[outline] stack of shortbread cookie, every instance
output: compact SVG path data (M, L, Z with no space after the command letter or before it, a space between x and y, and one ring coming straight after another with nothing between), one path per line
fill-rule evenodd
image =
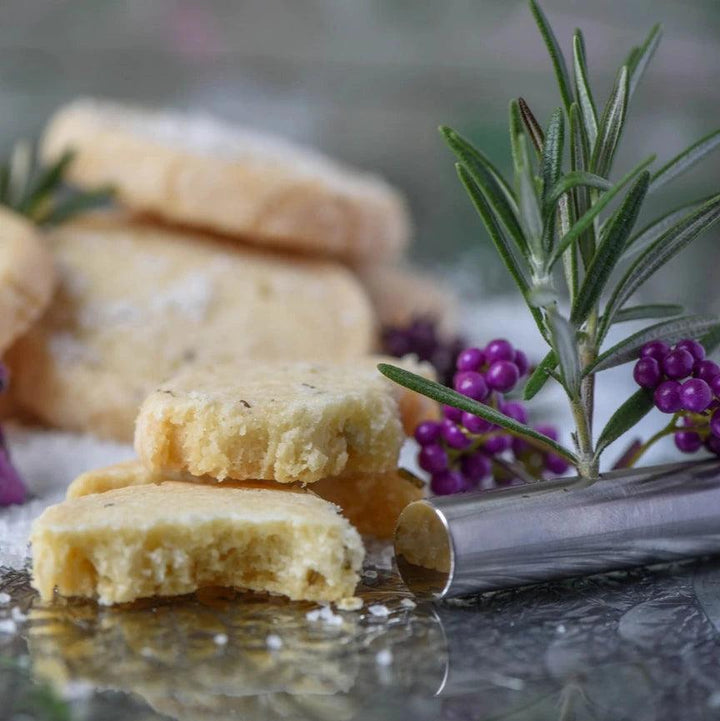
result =
M399 264L410 231L403 198L384 182L285 141L199 117L141 111L106 102L78 101L58 111L43 138L43 157L52 161L69 149L75 152L69 179L85 188L112 184L122 209L83 219L52 232L43 252L57 267L58 286L44 316L15 343L8 356L13 376L13 400L25 411L53 426L128 441L133 435L139 460L86 473L71 484L66 501L45 511L33 529L34 583L46 601L54 593L96 597L108 604L157 594L180 595L208 585L227 585L284 594L294 599L335 600L352 594L364 553L358 532L389 538L399 511L422 491L396 469L404 432L437 412L434 405L385 381L375 368L378 323L404 323L415 313L433 314L447 327L450 315L446 294ZM432 375L428 367L407 359L402 362L416 372ZM50 271L42 291L48 299L52 287Z

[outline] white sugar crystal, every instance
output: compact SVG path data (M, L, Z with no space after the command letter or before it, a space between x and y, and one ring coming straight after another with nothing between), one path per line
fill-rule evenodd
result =
M412 609L416 608L417 604L412 600L408 598L403 598L400 603L401 606L408 609Z
M566 628L563 624L559 624L556 629L556 630L558 634L562 634L566 633Z
M325 624L337 626L342 625L343 619L341 615L335 614L329 606L322 606L321 608L310 611L306 614L306 619L312 622L323 621Z
M223 646L227 644L229 639L227 635L223 633L217 633L213 638L214 643L219 646Z
M269 634L266 638L266 645L268 649L273 650L278 650L283 647L283 642L281 637L275 634Z
M11 597L8 593L2 592L0 592L0 605L4 605L9 603L11 599Z
M63 499L66 488L73 479L87 470L134 458L132 446L96 439L90 436L56 431L25 429L9 424L5 427L7 439L13 461L26 481L34 499L23 505L16 505L0 509L0 566L18 569L25 567L28 553L28 539L32 522L46 507Z
M370 579L374 579L378 577L378 574L376 570L372 569L366 569L364 570L363 571L363 577Z
M370 614L376 617L385 617L389 616L390 612L386 605L379 604L375 604L368 607Z
M381 666L389 666L393 661L393 657L392 652L388 649L383 649L377 653L375 659L377 664Z
M0 621L0 634L14 634L17 629L16 623L10 619L4 619Z

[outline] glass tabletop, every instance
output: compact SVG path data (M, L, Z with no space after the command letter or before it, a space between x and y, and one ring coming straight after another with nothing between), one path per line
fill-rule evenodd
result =
M527 588L434 605L415 605L393 571L366 567L360 589L363 607L355 612L220 589L208 589L182 599L154 599L120 607L102 607L82 601L40 606L24 572L4 572L1 583L0 634L0 717L44 719L101 719L109 721L157 719L294 719L330 721L370 719L527 720L690 721L720 718L720 680L717 671L720 654L720 562L705 561L640 570Z

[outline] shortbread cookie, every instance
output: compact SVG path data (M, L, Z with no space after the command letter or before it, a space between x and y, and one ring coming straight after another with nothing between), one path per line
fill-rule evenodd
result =
M253 243L337 257L356 262L397 257L408 242L409 228L407 211L402 197L380 178L346 168L316 152L277 137L237 127L207 117L143 110L108 102L82 99L60 109L50 122L43 141L43 156L50 162L69 148L77 152L68 177L87 189L110 183L121 201L134 210L150 213L171 221L214 230Z
M364 553L359 535L333 505L311 494L169 482L164 484L124 488L65 501L48 509L34 522L31 537L33 557L33 584L45 602L52 599L55 587L62 596L97 597L102 604L129 602L142 597L182 595L207 586L226 586L285 595L294 600L335 600L354 593Z
M196 476L209 475L220 480L227 478L239 480L254 479L308 483L344 473L377 473L395 469L404 434L400 418L397 388L375 369L376 360L341 364L270 362L260 364L246 361L191 368L165 382L143 402L136 421L135 448L141 460L153 471L184 471Z
M55 273L52 256L32 225L23 218L7 209L0 207L0 354L4 353L11 343L35 321L46 307L51 297L55 280Z
M338 264L269 254L145 225L129 225L113 218L97 218L61 228L49 240L59 268L60 284L48 313L14 348L10 358L17 402L51 425L126 441L132 438L134 420L140 403L157 385L180 369L197 362L211 363L231 359L282 359L343 360L368 353L374 342L374 315L363 290L351 273Z
M369 295L381 325L404 327L419 317L433 319L442 334L449 335L456 333L458 329L457 314L457 301L453 293L437 278L431 275L406 266L382 265L371 265L358 270L359 277Z
M337 505L345 516L361 534L385 538L392 537L398 516L407 504L422 497L423 493L421 486L406 478L398 471L376 474L351 474L335 478L323 479L309 486L314 494ZM171 480L193 483L218 483L208 475L198 478L185 473L171 474L156 474L146 468L140 461L132 460L85 472L74 480L67 489L66 498L71 499L130 486L139 486ZM272 482L225 481L222 486L267 488L294 490L295 485Z

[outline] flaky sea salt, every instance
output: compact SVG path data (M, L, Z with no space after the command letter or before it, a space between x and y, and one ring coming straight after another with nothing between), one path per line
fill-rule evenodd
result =
M266 638L266 645L268 649L273 650L278 650L283 647L283 642L280 636L273 634L269 634Z
M23 613L18 607L13 607L11 610L11 619L17 623L21 623L27 620L27 614Z
M306 619L312 622L316 622L321 621L327 625L338 626L343 624L343 619L341 615L333 613L332 609L328 606L322 606L321 608L315 609L306 613Z
M5 605L9 603L11 599L11 597L9 594L4 592L0 592L0 605Z
M217 633L213 638L214 643L219 646L223 646L227 644L229 639L227 635L223 633Z
M370 614L376 617L385 617L389 616L390 612L386 605L379 604L374 604L370 606L369 605L368 610Z
M376 663L380 666L388 666L392 663L393 659L392 652L388 649L383 649L377 653L375 657Z
M13 620L9 619L0 620L0 633L5 634L14 634L17 630L17 625Z
M403 598L400 602L400 604L403 608L412 609L416 608L417 604L412 600L408 598Z

